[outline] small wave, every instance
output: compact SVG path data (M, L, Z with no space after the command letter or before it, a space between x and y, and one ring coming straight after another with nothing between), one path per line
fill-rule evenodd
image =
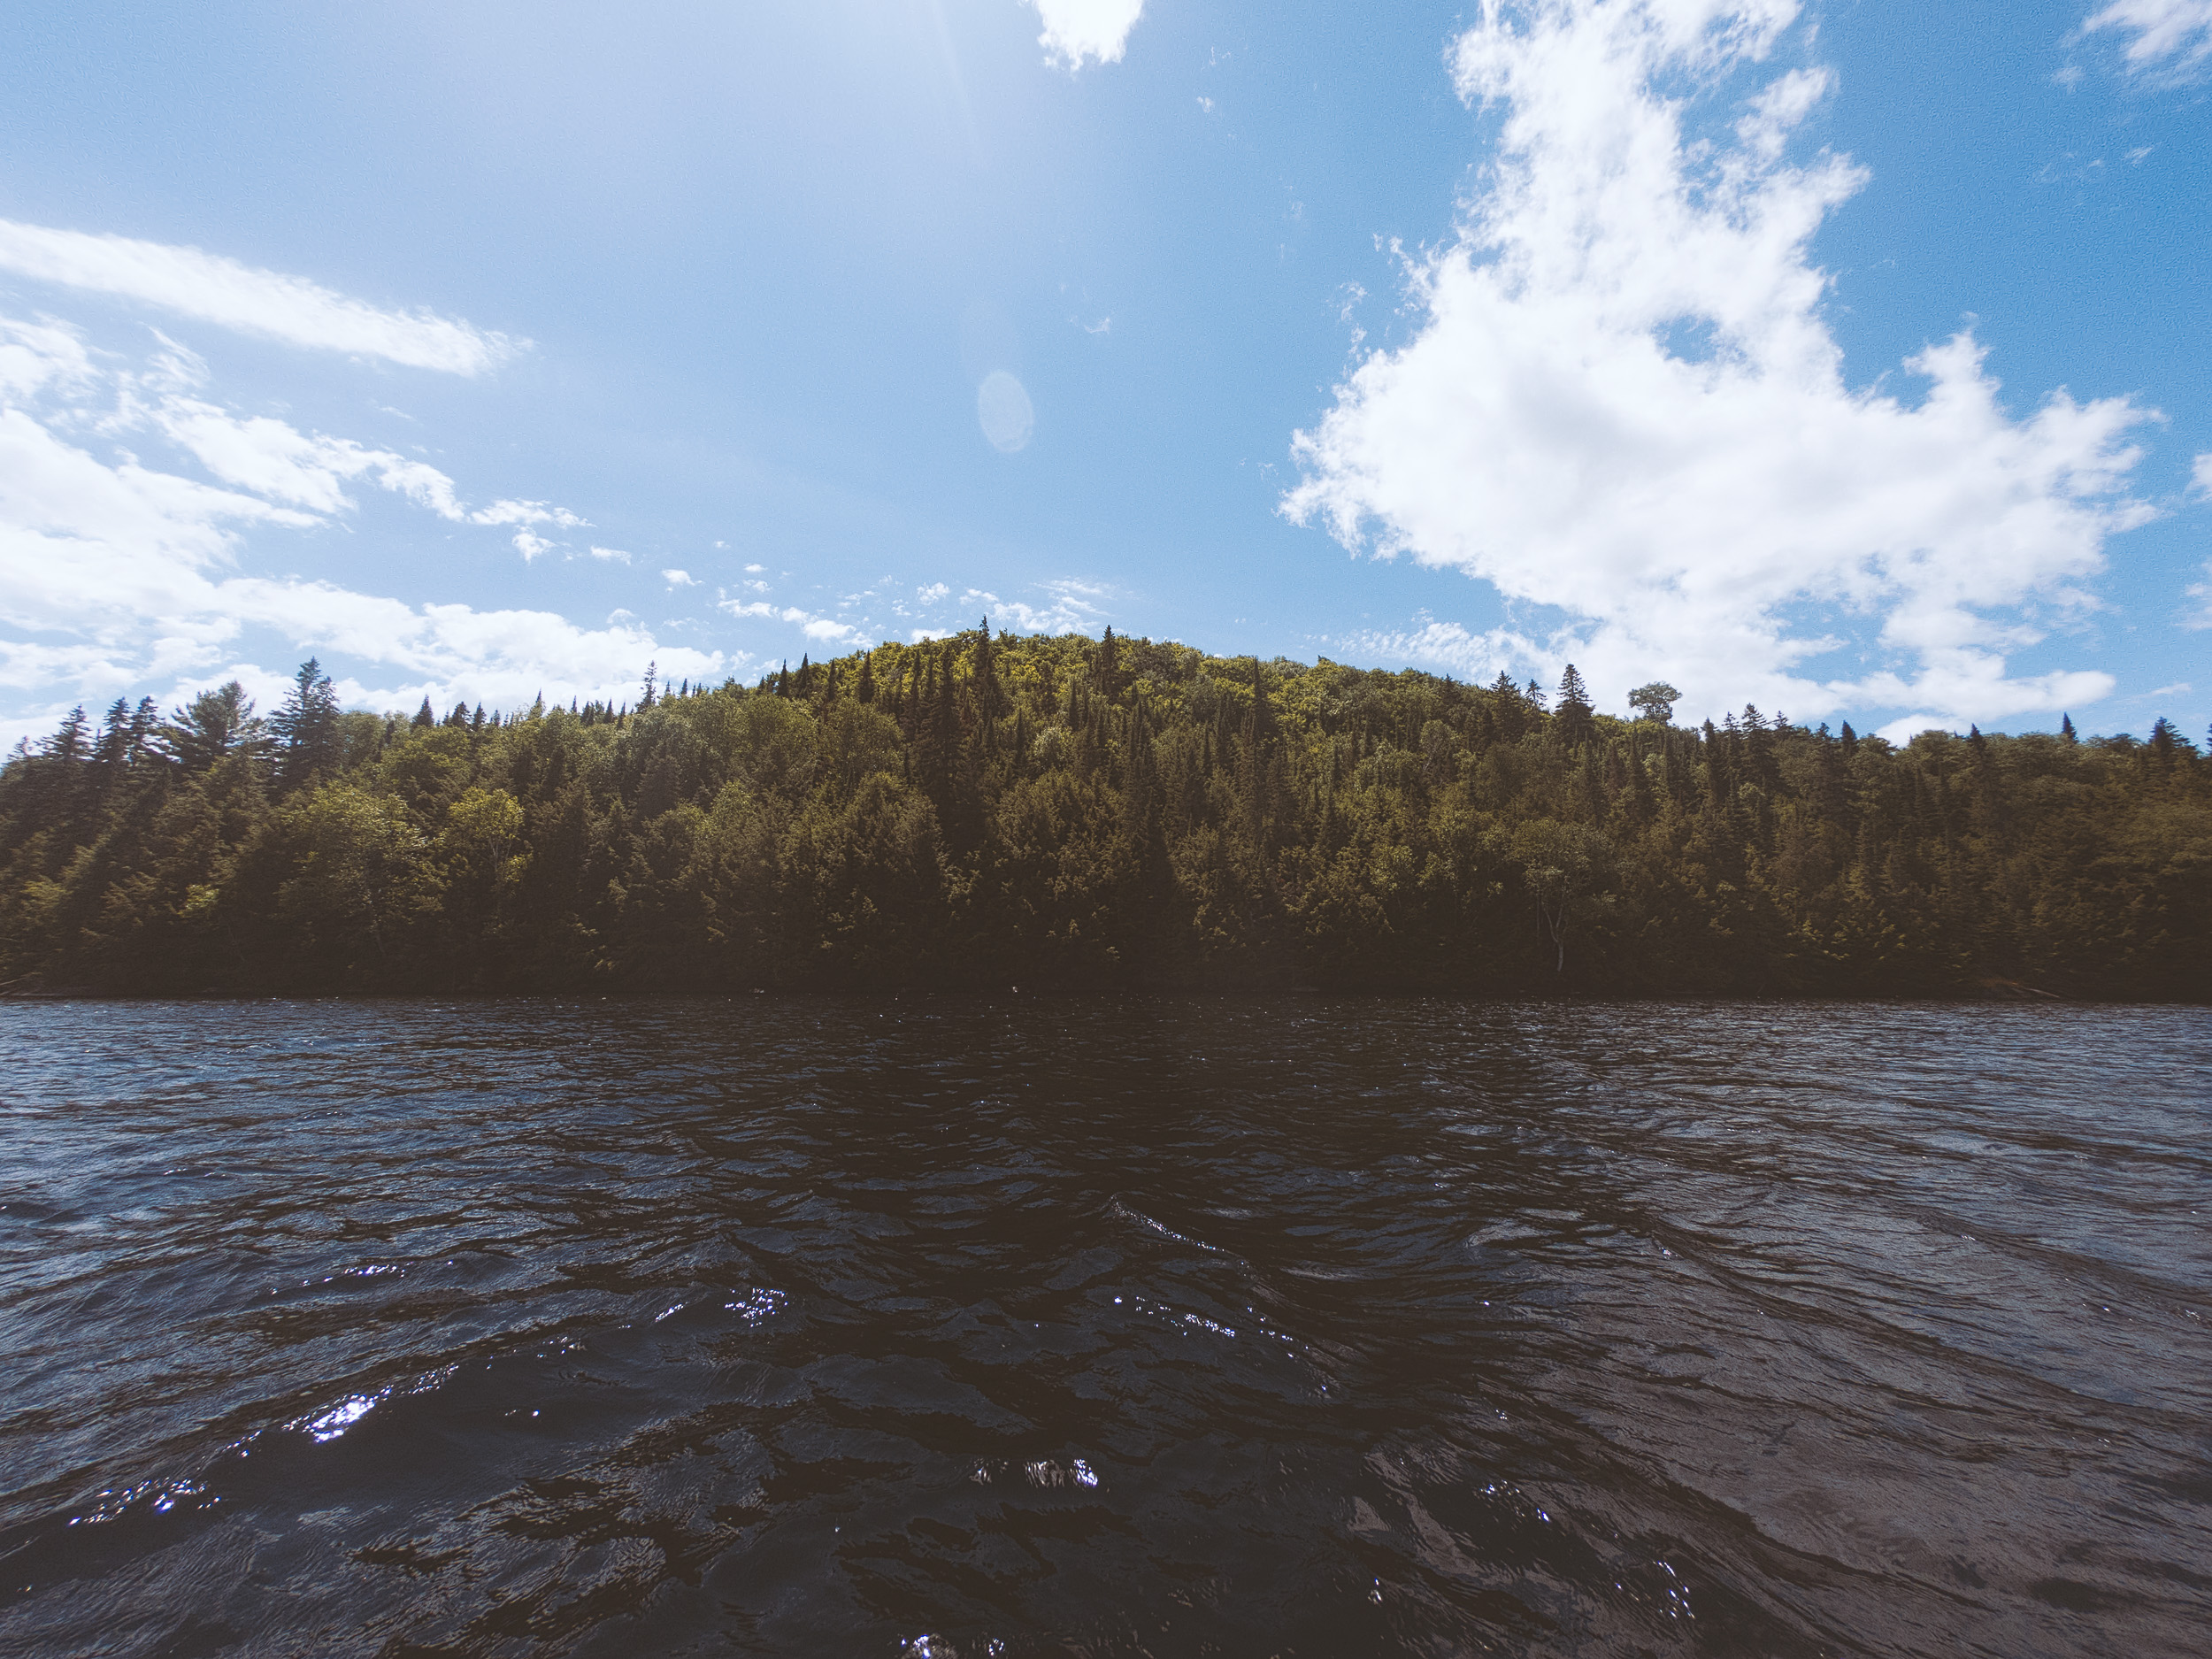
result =
M1163 1237L1214 1254L1225 1254L1221 1247L1210 1244L1181 1233L1116 1198L1109 1204L1109 1213L1137 1225Z

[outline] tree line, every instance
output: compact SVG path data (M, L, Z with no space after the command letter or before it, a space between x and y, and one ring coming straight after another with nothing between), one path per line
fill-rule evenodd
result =
M661 687L649 672L635 703L378 716L345 710L313 660L265 719L234 682L170 713L119 700L96 723L80 710L0 768L0 990L132 994L657 990L972 985L1183 987L1310 984L1508 995L2038 995L2203 1002L2212 995L2212 760L2162 719L2147 738L1923 733L1903 746L1750 709L1694 729L1672 724L1673 687L1640 687L1624 718L1599 712L1571 665L1557 688L1209 655L1176 642L994 634L988 628L780 670L755 685Z

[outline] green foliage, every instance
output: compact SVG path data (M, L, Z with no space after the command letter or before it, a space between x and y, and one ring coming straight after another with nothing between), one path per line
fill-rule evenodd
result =
M1540 687L1237 658L1146 640L992 636L988 630L779 672L756 688L649 686L634 708L347 714L311 661L265 726L234 685L203 695L168 718L119 701L96 726L80 710L0 771L0 984L135 992L1326 983L1509 995L2028 995L2203 1000L2212 995L2212 762L2162 720L2148 740L1922 735L1903 748L1746 710L1694 732L1667 723L1679 692L1656 681L1632 695L1634 719L1599 713L1570 669L1549 710Z

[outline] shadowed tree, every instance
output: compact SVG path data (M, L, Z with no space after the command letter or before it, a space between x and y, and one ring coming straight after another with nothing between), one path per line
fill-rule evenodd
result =
M1593 705L1581 676L1573 664L1567 664L1561 679L1554 726L1563 746L1575 750L1591 742L1596 735Z
M277 779L280 787L289 790L336 766L339 703L334 684L312 657L297 670L291 690L269 721L269 730L278 747Z
M1555 955L1555 972L1564 975L1564 942L1586 902L1611 875L1615 851L1606 836L1585 826L1561 823L1546 818L1525 824L1512 836L1512 849L1530 895L1534 899Z
M200 772L234 754L257 754L265 743L265 723L254 716L254 704L236 680L196 696L188 705L174 711L159 731L157 741L164 754L187 772Z

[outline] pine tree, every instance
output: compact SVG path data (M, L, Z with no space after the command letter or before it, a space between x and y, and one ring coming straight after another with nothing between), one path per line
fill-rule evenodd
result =
M1556 729L1563 744L1571 751L1594 741L1596 735L1594 710L1586 686L1574 664L1568 663L1560 681L1555 715Z
M89 744L87 735L88 720L84 708L80 703L65 718L53 736L42 741L40 753L50 758L73 763L88 757Z
M92 757L104 773L111 773L124 764L130 751L131 710L127 698L119 695L104 716Z
M875 698L875 687L872 669L872 653L864 653L856 687L856 698L864 706L872 705Z
M2062 714L2060 733L2061 739L2070 745L2078 742L2078 735L2070 714Z
M160 745L173 763L188 772L201 772L234 754L255 755L265 744L265 725L253 714L254 704L236 680L194 697L190 703L176 710L159 733Z
M432 728L437 724L437 718L433 710L429 696L426 694L419 708L412 718L411 724L418 728Z
M997 672L990 626L987 617L982 619L975 657L973 700L987 741L993 730L992 725L1004 711L1007 701Z

